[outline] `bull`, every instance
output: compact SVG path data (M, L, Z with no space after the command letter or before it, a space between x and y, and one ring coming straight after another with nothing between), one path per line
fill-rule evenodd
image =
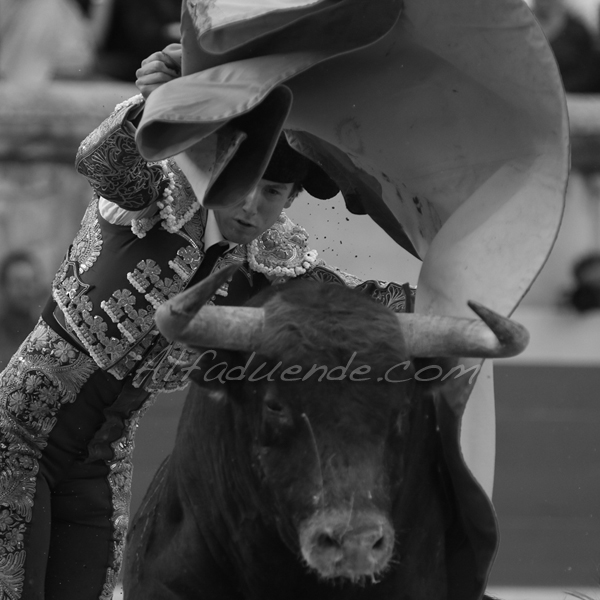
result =
M505 356L519 353L527 344L527 332L519 325L478 305L472 306L481 319L457 319L393 313L364 294L341 286L300 281L273 287L243 307L201 307L231 273L226 269L170 301L157 312L156 321L165 336L199 349L199 360L188 370L193 382L184 407L173 452L157 473L128 534L124 567L124 588L126 600L380 600L475 600L483 597L487 575L496 551L496 524L492 506L463 463L459 447L460 416L456 400L469 394L469 377L416 377L430 367L450 373L457 356Z

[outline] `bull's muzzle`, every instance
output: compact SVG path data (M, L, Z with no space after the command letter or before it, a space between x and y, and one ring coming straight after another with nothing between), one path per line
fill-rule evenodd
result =
M388 565L393 552L394 540L394 531L388 519L382 514L375 512L354 512L344 510L320 512L301 524L299 531L302 555L308 566L316 571L324 579L343 578L354 582L364 579L376 580L378 574L382 573Z

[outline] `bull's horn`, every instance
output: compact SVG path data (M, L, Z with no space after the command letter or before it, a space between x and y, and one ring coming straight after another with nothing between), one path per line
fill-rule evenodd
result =
M211 275L192 287L170 299L159 307L155 314L155 321L162 334L170 341L179 339L179 335L183 332L199 310L203 307L223 284L230 279L238 268L238 265L229 265Z
M263 308L224 306L204 306L217 289L234 273L236 267L229 267L214 274L202 282L168 301L157 310L155 318L158 328L167 339L179 341L190 346L248 351L254 348L264 325L265 313ZM471 308L482 320L432 315L402 314L396 315L407 345L408 355L418 357L431 357L444 356L453 357L496 358L514 356L522 352L528 344L529 335L525 327L475 302L468 302Z
M497 358L515 356L525 349L529 341L529 333L525 327L473 301L469 301L468 305L482 320L453 317L411 314L398 314L397 317L407 343L410 356L431 357L445 356L483 358Z
M204 306L183 329L177 332L172 339L193 347L245 351L250 351L258 346L258 336L262 333L265 317L265 312L263 308L238 306ZM167 337L159 323L159 330Z

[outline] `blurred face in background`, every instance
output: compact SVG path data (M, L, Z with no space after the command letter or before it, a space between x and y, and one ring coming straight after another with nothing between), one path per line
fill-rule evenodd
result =
M28 261L20 260L9 265L5 273L3 285L3 295L6 303L20 312L29 312L36 307L36 304L39 299L40 276L35 265Z

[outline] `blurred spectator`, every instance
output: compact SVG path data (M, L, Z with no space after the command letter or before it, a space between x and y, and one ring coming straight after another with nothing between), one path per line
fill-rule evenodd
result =
M0 0L0 77L22 83L38 83L56 78L81 78L89 75L95 51L95 42L89 21L83 14L76 0Z
M567 293L567 303L576 310L581 313L596 309L600 309L600 252L593 252L584 256L577 261L573 268L573 274L576 280L575 287Z
M94 26L98 36L95 72L99 75L130 82L135 81L135 73L143 59L173 42L179 42L179 27L181 8L181 0L76 0Z
M41 309L40 299L41 285L41 278L39 265L32 255L24 251L15 251L8 254L0 264L0 371L2 371L16 350L35 325Z
M178 42L181 0L0 0L0 77L24 83L36 83L52 79L104 77L131 82L135 81L135 72L144 58L173 42Z
M600 92L600 54L597 41L591 31L582 20L570 12L562 0L534 0L533 9L535 15L541 25L555 55L562 78L565 90L572 93L595 93Z

